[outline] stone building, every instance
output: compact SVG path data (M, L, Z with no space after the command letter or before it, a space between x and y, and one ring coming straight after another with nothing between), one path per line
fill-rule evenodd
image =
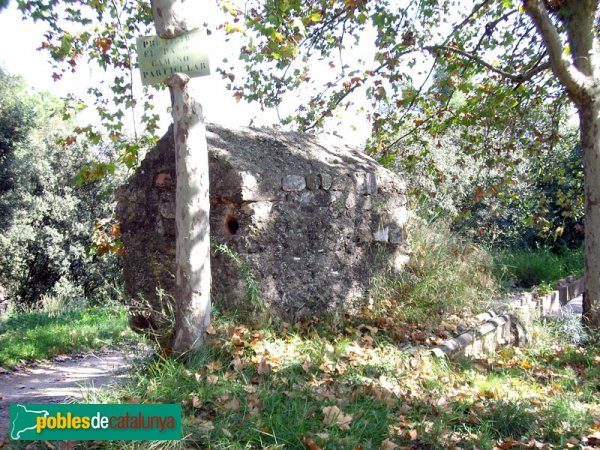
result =
M212 260L212 298L217 307L250 309L257 300L288 320L338 309L352 311L364 303L373 276L384 271L399 271L408 259L404 229L407 218L405 183L398 176L379 165L373 159L333 138L318 138L312 135L251 128L229 129L209 124L207 136L209 152L210 176ZM121 224L125 248L124 271L126 291L131 298L142 297L156 308L160 303L157 287L169 294L174 288L175 218L175 165L171 129L148 154L137 171L118 193L117 217ZM137 323L141 328L154 321L150 313Z

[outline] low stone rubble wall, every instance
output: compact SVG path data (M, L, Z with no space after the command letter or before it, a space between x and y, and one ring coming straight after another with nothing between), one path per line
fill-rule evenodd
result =
M338 139L325 139L306 134L247 128L231 129L209 124L207 134L210 170L210 233L214 246L211 260L213 302L220 308L251 308L248 287L251 282L260 302L276 314L289 320L334 310L351 311L361 306L373 276L385 271L401 271L408 258L405 229L408 214L405 182L396 174L384 168L367 155ZM121 223L122 237L125 246L124 273L126 293L133 299L142 298L154 308L160 308L162 300L156 289L170 295L174 292L175 196L176 175L172 131L168 132L148 154L138 170L118 193L117 217ZM140 310L138 327L153 326L152 313L145 314Z
M532 322L543 316L548 316L556 313L571 300L583 293L583 279L576 280L573 276L559 282L556 290L548 294L539 296L528 293L523 293L517 298L508 298L498 302L496 307L492 310L481 314L476 317L480 324L477 328L464 333L457 337L446 341L431 351L437 356L454 358L459 356L472 357L480 357L494 352L500 347L508 345L519 346L526 346L532 342Z

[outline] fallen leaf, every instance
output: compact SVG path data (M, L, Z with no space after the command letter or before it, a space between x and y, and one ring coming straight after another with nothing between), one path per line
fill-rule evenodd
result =
M200 419L198 422L198 427L201 432L207 433L215 429L215 428L214 424L210 421Z
M418 436L418 432L416 430L412 429L407 431L407 434L410 439L410 440L414 441L417 440Z
M512 439L506 439L497 445L497 448L501 450L506 450L516 448L522 448L522 443L519 441Z
M311 357L307 357L302 365L303 370L304 370L307 374L312 366L312 362L310 358Z
M222 432L226 437L231 438L233 437L232 433L227 430L227 429L223 428L222 431Z
M222 362L217 360L218 361L214 361L206 365L206 368L211 372L219 370L223 367Z
M399 446L389 439L385 439L381 444L380 446L380 450L394 450L398 448L398 447Z
M233 361L234 370L239 371L245 367L242 362L240 358L237 356L236 356Z
M192 407L198 409L202 407L202 403L198 397L198 396L193 395L195 396L192 396Z
M240 409L240 404L236 397L233 397L232 399L223 406L226 410L232 411L236 411Z
M269 363L267 362L265 357L263 356L261 360L258 364L257 367L257 371L259 375L267 374L271 371L271 367Z
M349 430L351 422L353 418L352 415L346 415L336 406L332 406L330 407L323 407L322 412L323 410L324 417L323 421L327 426L336 425L341 429L344 430Z
M309 450L322 450L322 447L318 446L314 439L310 438L302 438L302 441L307 448Z
M329 440L329 434L327 433L317 433L316 436L325 441Z
M207 382L207 384L209 384L213 385L218 383L219 379L219 377L215 375L209 375L206 380Z
M212 324L208 326L206 330L207 334L211 335L215 335L217 332L215 327Z

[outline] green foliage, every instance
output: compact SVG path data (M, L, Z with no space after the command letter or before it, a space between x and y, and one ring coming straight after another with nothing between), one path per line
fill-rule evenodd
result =
M65 311L59 313L43 311L20 313L12 315L5 319L0 319L0 367L8 367L22 362L54 357L59 354L80 352L135 341L135 335L129 329L127 323L127 313L123 307L116 305L109 307L103 307Z
M568 250L561 254L554 253L549 248L527 249L520 249L516 248L500 251L494 259L494 273L501 284L510 287L530 288L544 283L554 284L559 280L571 275L579 276L583 274L583 246L575 250Z
M96 299L119 294L116 290L120 282L119 267L120 261L114 256L101 258L89 251L96 218L110 216L112 212L111 188L119 181L118 177L106 178L101 181L84 183L78 186L71 183L82 166L96 160L108 157L110 149L74 143L58 145L56 141L67 126L57 114L60 102L45 94L28 95L15 91L23 105L30 105L32 123L12 146L12 158L0 170L0 177L9 173L13 181L10 187L1 197L1 205L12 214L3 216L3 231L0 235L0 283L7 289L9 298L18 306L32 306L41 301L44 295Z
M258 282L251 271L247 261L241 259L240 255L235 252L228 246L226 244L213 242L212 247L214 251L220 253L229 259L233 263L236 265L246 285L246 289L245 300L254 308L255 312L265 312L265 306L260 294L260 286Z
M32 102L26 98L24 82L18 78L11 76L0 69L0 232L5 231L9 224L13 213L11 206L6 200L6 196L15 187L16 181L15 154L17 147L25 142L29 132L34 125L34 116Z
M40 48L47 52L54 69L53 79L60 80L65 72L76 72L80 59L94 61L98 70L109 71L113 74L109 89L99 85L89 87L88 92L93 99L92 105L88 105L81 99L71 96L66 98L62 114L66 121L86 106L93 106L98 114L99 122L73 127L65 139L84 139L93 144L99 144L106 135L121 152L114 157L129 168L137 164L140 150L154 143L158 117L153 111L152 95L155 91L146 87L140 92L134 92L133 78L136 67L135 58L135 37L151 34L150 27L152 20L150 2L125 0L106 1L80 1L56 2L17 0L17 5L24 16L46 25L45 39ZM133 136L125 130L123 119L126 113L144 124L139 136L134 126Z
M536 416L531 409L523 402L508 401L500 400L490 408L482 418L483 421L487 422L492 430L501 438L506 436L517 439L524 437L528 437L537 426Z

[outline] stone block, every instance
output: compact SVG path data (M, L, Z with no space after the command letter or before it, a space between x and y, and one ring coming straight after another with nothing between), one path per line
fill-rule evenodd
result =
M403 229L399 228L390 228L389 235L389 242L392 244L402 244L404 241L403 233Z
M360 172L352 174L352 177L355 190L356 193L360 195L364 195L368 193L367 184L366 178L364 173Z
M377 178L375 174L370 172L369 172L365 174L366 180L366 188L367 186L366 193L372 195L373 195L377 193Z
M327 190L331 189L333 179L331 175L324 173L319 175L322 189Z
M306 177L306 184L308 189L314 191L319 189L321 183L319 175L311 174Z
M287 192L300 191L306 189L306 180L304 176L298 175L285 175L282 179L282 189Z
M339 175L333 178L332 184L331 186L331 190L338 191L343 191L347 190L351 187L352 181L351 183L350 177L344 174L345 175Z
M378 242L388 242L389 240L389 227L379 227L381 228L376 228L373 232L373 241Z

